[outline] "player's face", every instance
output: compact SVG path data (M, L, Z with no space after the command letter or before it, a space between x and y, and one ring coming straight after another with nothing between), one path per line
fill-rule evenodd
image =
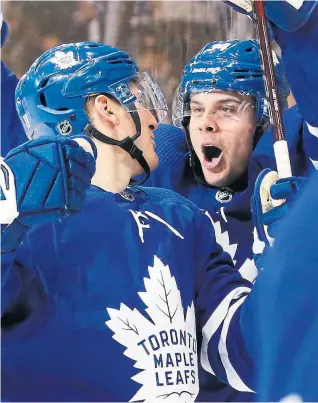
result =
M216 91L212 93L201 93L192 95L190 104L191 114L189 129L191 141L195 152L201 164L202 169L206 182L213 186L220 187L230 185L238 179L244 172L247 168L253 149L253 137L256 125L254 106L251 97L245 96L235 92Z
M155 150L155 140L154 131L158 125L156 120L152 113L148 110L143 107L139 102L135 102L136 109L139 116L141 127L141 134L134 142L137 147L143 152L143 155L147 162L151 171L157 168L159 163L159 159L157 154ZM124 134L123 138L127 136L133 137L136 133L136 128L133 120L131 116L127 111L122 108L123 113L120 120L119 129ZM134 174L135 176L143 173L143 170L139 163L134 159ZM132 92L134 93L135 89L131 88Z

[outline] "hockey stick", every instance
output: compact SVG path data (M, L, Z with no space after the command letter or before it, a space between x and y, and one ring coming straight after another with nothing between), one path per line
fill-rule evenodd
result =
M282 117L281 107L280 107L275 74L274 64L270 41L266 15L265 16L264 1L256 0L251 3L253 3L253 18L259 43L262 66L263 72L263 76L268 104L270 120L274 142L274 150L278 174L279 178L286 178L292 176L290 160L287 142L285 139Z

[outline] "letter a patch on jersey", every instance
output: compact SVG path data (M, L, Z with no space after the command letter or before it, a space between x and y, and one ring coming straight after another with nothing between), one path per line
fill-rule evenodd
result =
M172 401L193 402L199 392L197 362L197 347L195 321L195 312L193 302L188 308L185 316L182 304L181 297L175 278L171 275L169 266L163 264L155 255L153 267L148 267L149 278L144 278L145 292L138 292L139 296L146 306L146 312L151 319L151 321L136 309L131 309L122 302L120 309L106 308L111 319L104 323L114 332L113 338L119 343L126 347L124 354L135 362L133 366L141 371L131 379L142 385L136 394L129 401Z

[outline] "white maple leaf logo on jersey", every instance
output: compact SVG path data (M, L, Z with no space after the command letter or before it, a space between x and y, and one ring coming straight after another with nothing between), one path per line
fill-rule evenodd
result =
M61 69L66 69L75 65L79 62L75 60L74 55L72 51L66 52L66 53L62 51L56 51L53 58L50 60L54 63Z
M239 244L231 244L229 239L229 235L228 231L222 232L221 224L219 221L215 223L208 211L205 211L205 213L209 218L214 228L216 241L223 249L226 252L230 255L235 266L236 260L234 259L238 245ZM253 283L256 279L258 272L255 264L253 259L247 258L244 262L238 269L242 277L249 281ZM259 246L261 242L258 238L258 235L256 240L257 233L255 227L253 232L254 238L253 247ZM227 221L224 212L221 208L221 215L226 223Z
M254 283L255 282L258 275L258 270L255 264L254 259L246 258L246 259L239 269L241 276L252 283ZM265 247L265 242L261 241L259 238L256 228L254 226L253 233L253 241L252 250L254 255L263 253L263 251Z
M229 239L229 235L228 231L226 231L222 232L222 230L220 222L214 222L214 221L208 211L205 211L205 216L206 214L209 218L214 228L216 241L223 249L226 252L230 255L235 265L236 261L234 259L236 252L238 244L231 244Z
M171 275L169 266L163 264L155 255L153 267L148 267L149 278L144 277L145 292L139 292L138 295L147 307L145 310L152 321L135 309L131 309L122 302L120 309L106 308L111 319L104 323L114 332L113 338L119 343L126 347L124 355L135 361L134 367L141 370L132 380L142 385L136 394L129 401L174 401L193 402L199 391L198 381L196 331L195 324L195 314L193 302L188 308L185 318L180 294L175 278Z
M318 170L318 160L314 160L310 158L309 158L315 169L316 170Z

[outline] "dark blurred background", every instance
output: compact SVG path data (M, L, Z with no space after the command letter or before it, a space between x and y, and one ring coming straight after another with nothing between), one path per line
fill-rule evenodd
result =
M143 70L148 70L158 82L165 94L170 105L181 75L183 67L196 52L207 43L214 40L239 39L254 37L253 25L247 18L236 13L219 1L133 1L5 1L1 3L4 16L10 27L9 39L2 50L2 59L20 78L36 58L47 49L62 43L87 40L99 41L113 45L129 52Z

